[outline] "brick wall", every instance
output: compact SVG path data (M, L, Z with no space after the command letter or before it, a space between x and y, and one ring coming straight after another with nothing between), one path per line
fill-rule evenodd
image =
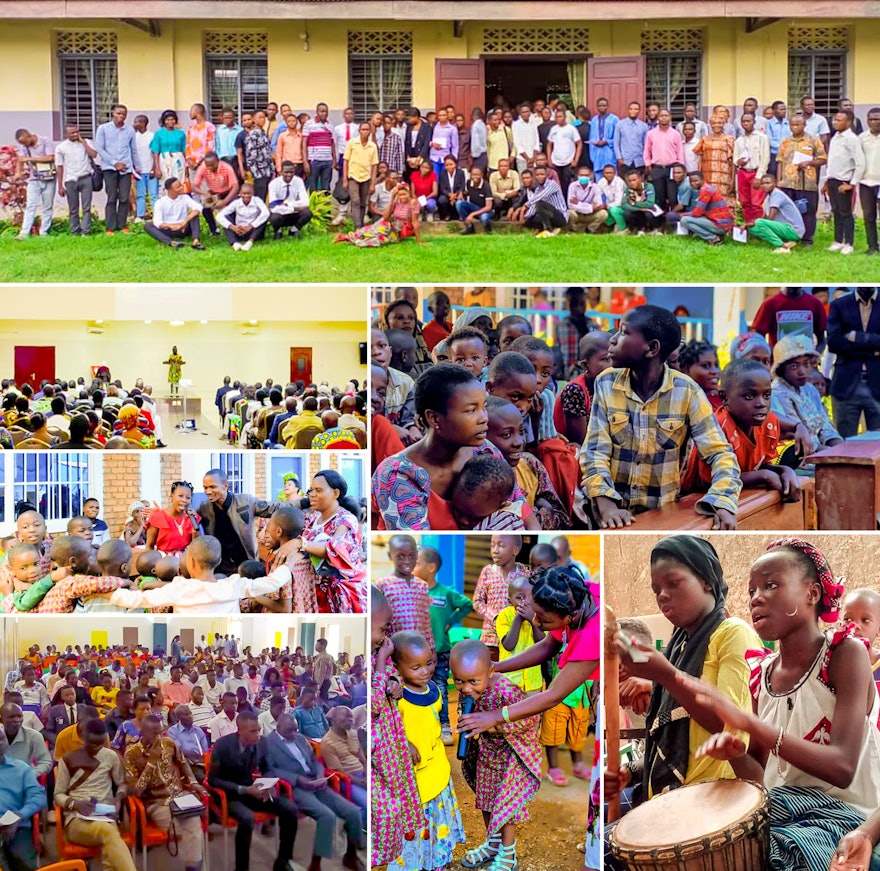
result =
M119 536L128 517L128 508L133 501L141 497L141 473L139 452L108 452L102 455L104 462L104 489L102 503L102 515L109 528L111 536L115 538Z
M266 490L267 482L267 460L264 452L259 452L254 455L254 474L255 482L254 493L259 494L261 499Z
M181 480L182 473L181 468L181 459L179 453L173 453L163 452L160 456L160 469L162 504L170 492L172 483Z

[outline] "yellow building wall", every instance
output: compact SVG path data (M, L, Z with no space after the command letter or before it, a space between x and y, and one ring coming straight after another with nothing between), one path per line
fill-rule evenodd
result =
M413 37L413 104L422 107L434 106L436 58L479 58L483 51L483 29L498 22L466 22L461 37L455 37L452 21L384 22L354 19L344 21L268 21L244 20L219 26L207 21L162 21L162 36L155 38L135 28L111 21L82 21L8 22L0 31L0 54L9 70L27 70L27 75L14 78L14 86L0 90L0 112L22 111L45 112L58 108L57 66L54 60L54 31L66 29L112 29L118 34L119 98L135 110L157 112L167 108L183 109L206 96L203 43L205 30L269 31L270 98L307 109L324 100L336 111L349 103L346 32L351 29L409 30ZM787 97L788 27L796 24L811 25L816 21L783 20L748 35L741 19L702 19L687 23L704 29L703 82L704 104L740 105L746 96L755 96L763 103ZM834 20L851 27L851 42L848 57L848 91L858 106L874 102L875 84L880 74L880 19ZM591 36L585 50L597 57L637 55L641 52L642 29L668 26L664 21L586 21ZM553 21L512 25L520 29L559 26Z

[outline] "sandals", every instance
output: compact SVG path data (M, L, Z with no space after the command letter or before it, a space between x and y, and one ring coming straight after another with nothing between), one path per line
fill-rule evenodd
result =
M462 858L460 863L463 868L470 869L477 869L485 867L491 864L501 849L501 840L500 836L496 835L491 837L474 849L467 852Z
M548 768L545 777L555 786L560 787L564 787L568 785L568 780L560 768Z
M589 781L591 778L591 768L582 762L581 763L577 763L572 766L572 774L576 777L582 780Z
M519 866L515 845L508 847L501 846L494 859L488 869L488 871L518 871Z

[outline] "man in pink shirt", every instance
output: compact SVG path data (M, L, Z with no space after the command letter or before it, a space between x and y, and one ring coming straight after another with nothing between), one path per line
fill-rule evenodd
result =
M646 135L644 151L645 173L649 174L655 190L657 204L665 212L670 210L676 203L676 186L672 180L671 169L673 164L684 163L684 153L681 135L671 125L671 113L666 109L661 109L658 118L658 126L650 130Z
M192 685L187 681L182 681L182 669L178 666L172 666L170 671L171 679L161 685L161 691L164 698L164 703L169 709L173 709L177 704L189 704L191 697Z
M200 195L203 206L203 214L212 235L220 235L215 218L215 213L222 210L238 195L239 187L238 179L232 166L219 158L216 152L209 151L195 173L193 183L194 193Z

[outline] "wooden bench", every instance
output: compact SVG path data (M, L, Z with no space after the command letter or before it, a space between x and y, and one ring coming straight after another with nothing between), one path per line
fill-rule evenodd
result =
M818 519L818 528L822 530L877 530L880 510L880 439L877 433L865 433L807 458L807 462L815 464L815 497Z
M739 530L754 531L796 531L816 528L816 511L813 480L801 477L801 502L784 503L776 490L753 489L743 490L740 496L737 517ZM699 494L688 494L674 503L636 515L636 523L623 529L640 532L655 531L699 531L712 529L713 517L696 513L694 506L703 497Z

